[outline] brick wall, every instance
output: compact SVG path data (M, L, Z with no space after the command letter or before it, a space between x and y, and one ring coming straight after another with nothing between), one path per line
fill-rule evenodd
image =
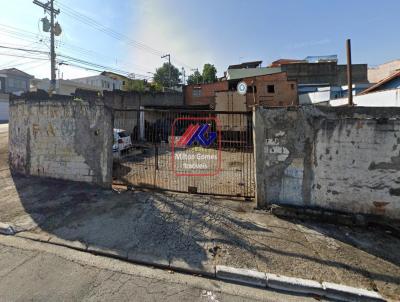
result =
M256 93L248 92L246 98L247 106L252 106L255 104L259 104L267 106L292 106L298 104L297 87L297 82L294 80L288 81L287 78L286 73L277 73L268 75L244 78L243 81L249 86L256 86ZM235 82L223 81L209 84L194 84L186 86L184 89L185 105L215 105L215 93L218 92L228 91L230 89L236 91ZM193 91L197 88L201 88L201 96L194 96ZM274 88L274 92L268 92L268 85L272 85Z
M255 128L256 171L257 199L261 206L269 202L307 207L315 207L347 212L382 215L400 220L400 108L320 108L309 106L297 110L257 108L254 114Z
M185 105L209 105L214 104L214 100L215 92L222 91L227 91L229 87L228 81L223 81L214 83L206 84L194 84L188 85L184 87L184 95ZM193 90L197 87L201 87L201 96L193 96Z
M111 186L112 168L112 145L113 141L112 130L112 112L101 103L90 103L83 101L76 101L69 98L62 100L48 100L38 101L14 100L10 101L9 141L10 163L11 169L15 172L31 175L41 176L78 181L90 182L105 186Z
M293 106L298 104L297 83L295 80L288 81L287 78L286 73L277 73L275 74L265 75L252 78L248 78L244 79L244 80L248 86L256 85L256 93L255 97L257 105L261 105L274 107L279 106ZM254 98L251 92L247 94L247 99L248 105L254 104ZM269 93L268 86L273 86L274 91Z

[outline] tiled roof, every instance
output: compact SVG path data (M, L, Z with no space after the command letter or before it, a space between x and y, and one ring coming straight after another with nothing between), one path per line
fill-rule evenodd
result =
M361 92L360 94L366 94L374 91L378 88L394 79L398 77L400 77L400 71L398 71L393 74L383 79L374 85Z

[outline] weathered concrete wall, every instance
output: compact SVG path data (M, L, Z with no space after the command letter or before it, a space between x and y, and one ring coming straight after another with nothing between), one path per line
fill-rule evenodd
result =
M142 106L180 106L184 105L183 93L179 92L163 92L155 93L147 92L143 93L133 92L125 92L121 91L115 92L108 92L104 91L104 101L106 105L115 109L138 109Z
M308 106L297 109L273 109L257 108L254 113L255 133L256 167L257 199L261 207L269 202L274 203L323 208L353 213L378 214L393 218L400 219L400 108L319 108Z
M62 100L10 100L9 138L10 166L13 171L25 174L96 183L103 186L110 186L112 179L112 148L113 140L112 131L113 127L111 110L106 107L101 103L80 101L75 101L70 98L66 98Z

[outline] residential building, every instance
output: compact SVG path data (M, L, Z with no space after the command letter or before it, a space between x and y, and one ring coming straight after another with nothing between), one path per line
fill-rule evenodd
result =
M112 72L106 71L105 71L101 73L101 75L106 76L115 80L121 81L121 86L120 90L125 91L129 91L129 90L131 86L130 84L135 80L126 76Z
M197 105L211 105L214 103L215 93L222 91L229 91L229 84L227 80L217 82L213 83L199 84L192 84L185 86L183 90L184 96L185 104L190 106Z
M0 93L7 93L20 94L29 91L29 86L30 80L34 77L18 69L14 68L9 68L0 70Z
M92 91L100 91L101 93L102 89L80 82L74 80L70 80L58 79L56 82L55 90L55 94L62 95L71 95L75 94L76 89L80 89ZM46 91L50 90L50 79L32 79L30 83L30 91L36 91L40 89Z
M276 106L290 106L298 104L297 91L297 85L296 81L288 81L285 73L281 72L280 73L276 73L250 77L238 78L206 84L193 84L185 86L184 90L185 104L190 106L197 105L208 105L212 108L215 108L215 99L216 93L236 91L237 84L243 80L248 86L247 94L245 96L247 109L250 109L253 105Z
M72 81L86 84L101 91L107 90L105 91L121 90L122 86L122 80L116 79L109 76L104 75L100 74L100 75L91 76L80 78L75 79L71 79Z
M393 60L380 65L374 67L370 67L368 70L368 81L375 84L388 77L400 70L400 59L396 59L398 60Z

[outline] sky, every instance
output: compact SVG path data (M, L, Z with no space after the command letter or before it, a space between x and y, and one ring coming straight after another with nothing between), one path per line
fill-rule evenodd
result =
M148 76L166 61L160 55L170 53L172 63L180 69L184 67L187 75L193 68L201 68L206 63L215 64L220 77L229 65L247 61L263 60L263 67L280 58L302 59L310 55L325 55L338 54L340 64L346 61L345 40L351 38L353 63L367 63L371 67L400 57L400 40L398 36L398 13L400 9L400 0L345 0L302 0L126 0L56 0L55 7L61 11L57 18L64 32L57 39L56 53L72 57L135 74L137 78ZM26 48L49 52L46 33L40 30L40 19L45 16L43 9L33 4L31 0L2 1L0 13L0 46ZM15 67L40 78L50 78L50 64L45 54L30 53L0 48L0 69ZM98 74L98 72L63 64L59 68L59 76L68 79ZM81 22L76 13L89 17L103 26L102 31ZM115 32L110 35L103 33L105 27ZM57 61L67 63L60 55ZM16 55L30 58L15 57Z

